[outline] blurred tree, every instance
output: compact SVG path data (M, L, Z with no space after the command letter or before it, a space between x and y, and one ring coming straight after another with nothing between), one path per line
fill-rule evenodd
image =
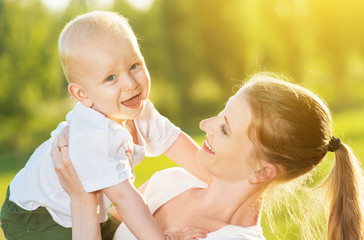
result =
M331 84L330 88L333 88L333 95L340 100L335 104L342 108L356 100L349 90L353 87L353 79L347 79L350 75L348 71L350 68L348 64L351 59L352 53L358 51L362 58L364 54L363 48L364 36L363 14L364 8L364 1L358 0L350 0L350 3L341 1L326 1L311 1L310 4L311 11L309 16L315 28L315 34L317 38L317 45L321 46L319 53L322 58L324 58L327 65L327 75L330 79Z
M231 93L233 86L240 82L235 80L244 78L244 57L238 54L243 52L244 44L241 40L240 32L234 24L237 20L237 14L230 14L234 9L234 5L239 1L194 1L190 0L174 2L163 0L156 0L152 8L150 21L145 26L145 36L148 32L152 38L146 40L144 45L146 57L150 59L151 75L156 77L152 79L152 86L158 86L158 94L152 95L160 110L166 115L170 115L175 122L190 129L198 127L198 121L221 110L227 98ZM150 28L158 34L151 34Z
M78 15L86 12L89 10L88 5L88 1L86 0L72 0L74 1L70 1L70 2L66 9L62 13L62 17L63 24L62 28L63 28L65 24L74 18Z
M23 151L28 152L30 146L36 146L39 142L32 142L35 136L49 130L49 123L47 122L48 108L52 106L51 103L56 99L61 97L64 93L64 84L61 79L60 66L58 62L57 50L57 37L55 33L54 23L54 19L38 1L26 2L15 0L13 1L1 1L0 20L1 18L0 37L0 65L1 79L0 102L0 115L1 119L0 132L0 151L5 151L9 149L16 149L21 152ZM48 117L56 117L53 115Z
M159 111L175 123L188 131L197 130L200 119L214 115L220 111L236 85L253 73L262 70L272 71L292 76L295 80L313 88L319 92L327 99L331 106L345 108L350 105L363 106L364 70L364 26L360 24L363 20L364 0L349 0L345 2L322 0L274 0L270 1L260 0L252 1L232 0L228 1L190 0L181 1L155 0L150 10L144 11L134 9L127 0L114 1L113 10L127 17L137 36L152 79L151 98ZM50 12L39 1L9 0L0 0L0 70L1 74L0 97L0 152L15 149L19 152L31 152L50 132L75 102L67 101L66 83L58 59L57 47L58 35L65 24L75 16L97 8L96 0L73 0L63 12Z

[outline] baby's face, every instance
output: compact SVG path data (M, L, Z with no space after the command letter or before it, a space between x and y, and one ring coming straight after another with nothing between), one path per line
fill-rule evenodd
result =
M109 118L120 123L127 119L133 119L139 116L143 110L145 102L148 97L150 88L150 77L136 40L132 38L124 39L118 39L105 36L99 38L91 37L78 50L76 67L74 73L75 79L81 85L92 102L92 108L102 113Z

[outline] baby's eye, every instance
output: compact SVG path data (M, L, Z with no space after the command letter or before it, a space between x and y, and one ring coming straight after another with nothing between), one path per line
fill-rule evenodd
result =
M106 81L110 82L111 81L115 80L116 78L116 76L115 75L111 75L107 77Z
M138 64L137 65L136 63L132 65L130 69L131 70L135 70L137 68Z

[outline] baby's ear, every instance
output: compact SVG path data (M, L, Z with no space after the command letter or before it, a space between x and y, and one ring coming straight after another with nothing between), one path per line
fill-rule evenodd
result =
M88 97L85 90L79 84L75 83L69 83L68 88L68 90L72 97L74 98L86 107L90 107L89 108L93 106L93 104L92 100Z

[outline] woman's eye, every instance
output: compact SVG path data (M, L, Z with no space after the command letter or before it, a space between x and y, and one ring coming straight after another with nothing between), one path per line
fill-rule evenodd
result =
M116 79L116 76L115 75L111 75L107 77L106 81L112 81Z
M224 135L228 135L228 133L227 132L224 124L222 124L221 126L220 124L221 131Z
M131 70L133 70L137 68L138 64L133 64L130 69Z

